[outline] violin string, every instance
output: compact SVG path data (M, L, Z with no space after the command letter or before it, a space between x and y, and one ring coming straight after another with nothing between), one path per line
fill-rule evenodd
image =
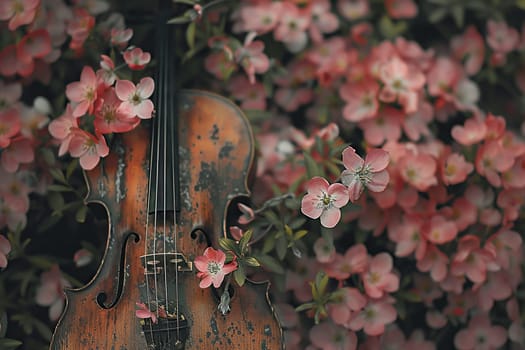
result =
M178 181L178 175L175 170L175 162L179 162L178 155L178 141L179 133L178 128L179 124L175 123L176 119L171 119L175 122L171 125L177 126L173 128L171 147L171 159L173 160L171 164L172 182L173 219L173 239L175 258L175 293L176 327L177 331L176 335L178 341L180 338L180 326L179 303L179 294L178 285L179 281L178 274L178 248L177 241L178 243L177 230L177 198L177 190L176 192L177 186L176 181ZM173 98L169 100L172 113L171 118L179 118L177 107ZM170 91L175 91L174 79L170 79ZM169 45L173 44L170 40Z
M155 296L157 319L159 318L159 309L158 288L157 271L158 271L156 267L157 263L156 250L157 242L157 219L159 192L159 164L160 158L159 154L160 150L160 134L161 124L158 119L163 116L164 112L159 104L158 108L158 112L156 126L156 134L157 136L155 140L156 154L155 160L156 164L155 189L155 199L153 215L154 215L153 248L153 255L152 253L155 269L153 274L154 276L154 282ZM162 86L164 78L164 72L160 70L159 79L159 86ZM164 55L163 46L161 42L160 47L161 51L159 57L160 61ZM159 70L164 66L159 63ZM157 102L159 101L161 96L158 97Z
M167 172L167 139L168 127L167 123L169 116L168 111L171 112L168 108L168 87L165 85L169 84L168 65L166 60L169 56L166 51L163 58L163 64L166 68L164 72L165 76L165 81L163 81L163 109L166 114L163 117L163 183L162 187L163 197L163 241L164 279L165 307L167 313L169 311L168 283L167 279L166 238L167 240L166 231L166 215L167 205L166 207L167 182L166 178ZM167 32L167 24L163 23L163 30ZM168 329L167 336L169 344L170 342L170 333ZM167 44L164 42L163 46Z

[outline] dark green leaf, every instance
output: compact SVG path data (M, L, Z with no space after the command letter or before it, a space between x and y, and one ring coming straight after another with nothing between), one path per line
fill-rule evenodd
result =
M259 255L258 254L257 259L262 266L266 269L270 270L272 272L279 274L284 274L285 272L284 268L282 266L279 261L272 256L264 254L263 255Z
M81 206L77 211L75 217L76 221L80 223L84 223L86 218L88 206Z
M255 267L259 267L260 265L259 261L254 257L245 257L244 256L243 261L247 266Z
M238 246L236 242L235 241L228 238L223 238L223 237L219 239L219 244L221 248L227 251L232 251L237 252L238 250Z
M17 348L24 343L21 342L21 341L13 339L3 338L1 339L0 340L0 349L5 350L13 350Z
M236 270L233 272L234 276L234 278L237 284L242 287L244 285L246 278L245 271L244 273L244 268L240 265L237 270Z
M317 163L311 156L309 153L304 152L304 160L308 178L312 178L316 176L322 176L322 173Z

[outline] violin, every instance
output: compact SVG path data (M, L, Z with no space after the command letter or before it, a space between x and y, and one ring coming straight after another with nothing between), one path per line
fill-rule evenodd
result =
M248 282L241 288L229 284L230 310L225 314L217 308L223 291L213 288L200 289L193 261L208 247L218 247L219 237L225 235L228 209L236 197L249 195L247 180L254 161L254 140L248 121L239 109L227 99L209 92L189 90L174 91L173 39L165 19L158 33L157 55L158 59L155 115L151 123L144 122L131 132L115 135L112 144L112 152L94 169L85 173L88 190L87 201L101 204L105 208L108 219L108 236L103 259L93 279L83 288L66 291L66 306L53 334L50 350L147 350L220 350L273 350L284 349L282 332L269 299L268 283ZM157 318L138 318L135 311L140 304L155 312Z

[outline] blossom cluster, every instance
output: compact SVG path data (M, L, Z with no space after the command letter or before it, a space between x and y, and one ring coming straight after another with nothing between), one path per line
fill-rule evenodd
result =
M0 268L7 268L9 259L24 256L26 245L37 235L34 227L28 229L30 236L21 241L22 234L29 224L28 213L35 197L49 198L56 220L67 205L63 196L51 196L54 178L62 178L57 191L75 192L76 188L68 188L61 169L67 167L54 156L56 146L59 146L59 156L68 152L74 158L78 158L82 169L91 170L109 151L105 138L114 133L131 131L142 120L153 116L153 103L149 99L154 89L154 80L141 72L151 60L150 54L135 46L128 45L134 30L125 27L123 15L108 13L109 3L103 0L93 1L78 0L71 4L61 0L1 0L0 8L0 229L12 234L0 235ZM66 299L61 289L71 285L55 261L41 264L44 259L34 259L26 272L32 278L42 272L41 279L35 290L35 304L49 309L49 319L56 322L63 309ZM90 254L80 250L84 255L77 254L75 258L80 267L91 259ZM67 84L69 79L79 73L76 62L82 62L81 80ZM100 68L95 71L91 66L100 57ZM69 102L66 106L62 103L64 94ZM2 302L1 317L5 316ZM117 59L123 63L116 65Z
M307 281L313 281L318 273L327 274L337 287L333 292L340 296L326 303L326 314L320 323L309 330L309 349L354 348L375 348L395 337L408 347L423 346L435 349L435 344L425 338L451 326L459 329L453 338L457 349L498 348L506 344L524 344L525 336L519 315L523 306L518 296L522 286L523 244L520 221L525 188L523 137L509 126L506 118L482 109L480 77L488 71L497 70L525 51L525 34L504 21L487 20L482 28L470 25L450 38L447 49L424 48L416 41L397 36L391 40L376 40L382 34L366 19L373 13L369 1L309 1L305 4L288 1L243 2L232 16L235 33L256 32L262 42L279 41L292 56L287 60L272 62L267 75L254 81L237 72L226 54L206 67L218 78L228 78L215 73L230 64L227 92L245 108L273 113L278 117L262 123L257 136L260 154L255 191L264 200L276 187L285 192L291 189L301 197L301 212L309 218L320 219L321 231L309 230L315 238L310 249L286 271L286 290L293 291L292 304L307 303L312 297ZM423 329L406 338L393 323L400 322L398 305L408 295L425 305ZM413 1L384 1L389 19L413 18L420 10ZM304 348L305 340L301 338L300 321L285 323L289 348ZM344 142L356 144L360 135L367 156L363 161L351 147L342 151L342 164L327 148L334 149ZM288 115L302 120L311 128L310 138L290 124ZM523 70L519 70L513 83L523 92ZM344 22L350 29L347 37L336 35ZM351 232L366 232L368 239L364 242ZM507 320L494 324L493 318L496 313ZM380 160L378 153L388 154L389 162ZM333 171L340 163L345 168Z

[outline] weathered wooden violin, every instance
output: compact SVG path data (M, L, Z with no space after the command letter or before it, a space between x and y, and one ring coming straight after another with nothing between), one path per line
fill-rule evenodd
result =
M144 123L131 132L120 135L113 140L113 151L97 168L86 173L89 194L86 200L102 204L107 211L109 231L105 254L95 277L83 288L66 291L67 305L53 336L50 349L119 350L169 349L208 350L230 349L235 350L283 350L282 333L269 300L267 283L258 284L249 282L241 288L229 287L231 309L225 316L218 309L220 291L211 288L201 289L193 263L195 257L202 254L206 246L217 246L219 237L225 232L227 208L237 196L248 195L247 178L254 159L253 138L248 122L239 109L226 99L207 92L186 90L175 93L172 41L164 23L159 34L158 56L159 62L156 83L156 113L151 124ZM136 316L137 303L142 303L150 310L156 310L157 317L141 319Z

